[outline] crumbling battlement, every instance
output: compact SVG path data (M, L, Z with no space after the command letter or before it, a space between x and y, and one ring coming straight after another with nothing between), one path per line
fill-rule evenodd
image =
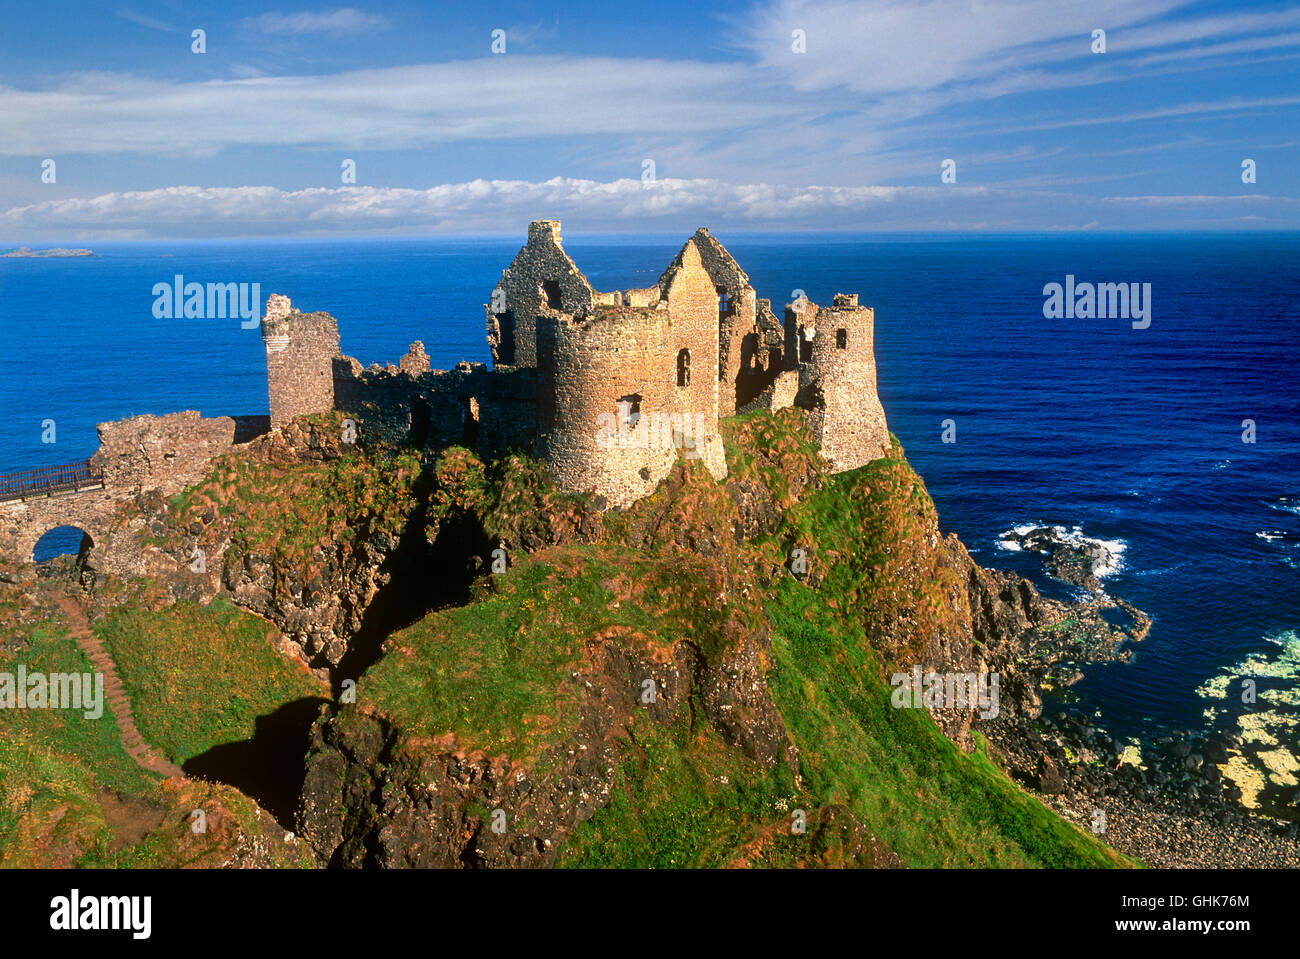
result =
M337 323L327 313L300 314L285 297L272 295L263 324L273 427L301 414L337 409L354 419L359 444L412 445L427 450L462 444L490 457L512 450L528 451L546 462L561 491L593 493L609 505L626 506L651 492L680 455L699 459L718 479L727 475L718 420L735 412L797 405L808 410L827 459L837 471L855 468L889 450L889 436L876 391L872 310L858 306L856 295L837 294L829 308L803 301L788 305L781 322L728 251L703 227L687 240L654 286L606 293L597 291L562 248L559 221L532 222L527 241L502 275L484 309L494 368L462 362L450 371L431 370L422 342L416 341L398 366L365 368L339 351Z
M350 356L333 360L335 407L354 420L357 442L363 446L410 446L423 450L438 450L454 445L463 445L491 458L516 450L532 453L536 434L537 397L536 370L529 368L501 368L489 371L483 364L460 363L454 371L428 370L415 374L406 362L400 370L392 371L374 366L365 370Z
M888 453L890 444L885 417L878 396L873 342L874 310L859 306L857 294L836 294L831 307L821 307L807 300L786 306L786 343L787 369L797 370L799 377L795 405L812 411L812 425L819 439L823 456L837 472L853 468Z
M207 472L211 460L227 451L236 441L237 421L231 417L204 418L198 411L184 411L161 416L145 415L97 425L99 448L92 458L92 465L102 467L105 484L132 495L146 489L156 489L169 498L197 481Z

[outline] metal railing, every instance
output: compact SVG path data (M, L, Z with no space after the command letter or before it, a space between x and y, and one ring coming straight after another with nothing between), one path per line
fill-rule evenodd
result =
M103 481L102 470L92 467L90 460L75 463L0 474L0 501L10 500L65 491L74 491L88 487L102 485Z

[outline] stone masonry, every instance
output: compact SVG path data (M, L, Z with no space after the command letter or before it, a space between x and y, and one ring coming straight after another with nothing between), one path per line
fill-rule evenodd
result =
M884 454L891 440L877 394L873 346L874 311L857 305L857 295L837 294L828 308L805 301L787 305L782 322L723 245L703 227L688 239L654 287L598 292L563 249L558 220L531 223L528 238L491 293L484 315L494 368L464 362L451 371L432 370L422 342L416 340L398 366L365 368L339 352L337 323L326 313L299 314L284 296L271 296L263 323L273 428L300 414L338 409L356 421L358 442L432 449L463 444L489 457L519 449L545 461L562 491L593 493L607 506L626 506L651 492L680 456L699 460L718 479L727 472L717 420L741 412L797 406L808 410L826 458L836 471L850 470Z
M333 359L339 355L339 335L336 321L327 313L301 313L293 309L288 297L272 293L268 300L261 326L267 359L267 371L271 424L273 428L282 427L300 415L331 409L334 405L333 384Z
M230 449L245 434L256 431L258 425L228 417L205 418L194 410L159 416L139 416L97 426L100 447L91 460L92 466L103 470L103 487L69 494L38 495L0 503L0 554L23 563L31 562L37 541L47 532L62 525L80 528L89 540L82 548L94 551L94 568L110 571L128 571L135 567L132 556L121 557L109 551L108 532L131 511L131 506L141 495L153 491L170 498L205 476L212 459Z

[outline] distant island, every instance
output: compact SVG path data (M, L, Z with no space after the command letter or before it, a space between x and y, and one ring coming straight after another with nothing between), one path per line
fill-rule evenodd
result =
M26 246L0 252L0 257L19 258L53 258L76 257L87 257L97 255L88 249L76 249L56 248L34 251Z

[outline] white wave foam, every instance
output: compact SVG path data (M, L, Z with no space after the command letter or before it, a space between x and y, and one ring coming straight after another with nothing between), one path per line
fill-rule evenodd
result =
M1295 647L1297 653L1300 653L1300 632L1295 629L1285 629L1273 634L1264 634L1263 639L1268 642L1281 647Z
M1110 558L1109 562L1098 565L1093 572L1100 579L1113 575L1125 567L1123 556L1127 549L1128 543L1121 539L1102 539L1085 535L1078 524L1070 528L1060 525L1050 526L1059 541L1077 546L1099 546L1106 550ZM1022 546L1015 537L1022 537L1033 530L1043 528L1047 524L1026 524L1016 526L1000 534L997 545L1000 549L1011 551L1022 551Z

